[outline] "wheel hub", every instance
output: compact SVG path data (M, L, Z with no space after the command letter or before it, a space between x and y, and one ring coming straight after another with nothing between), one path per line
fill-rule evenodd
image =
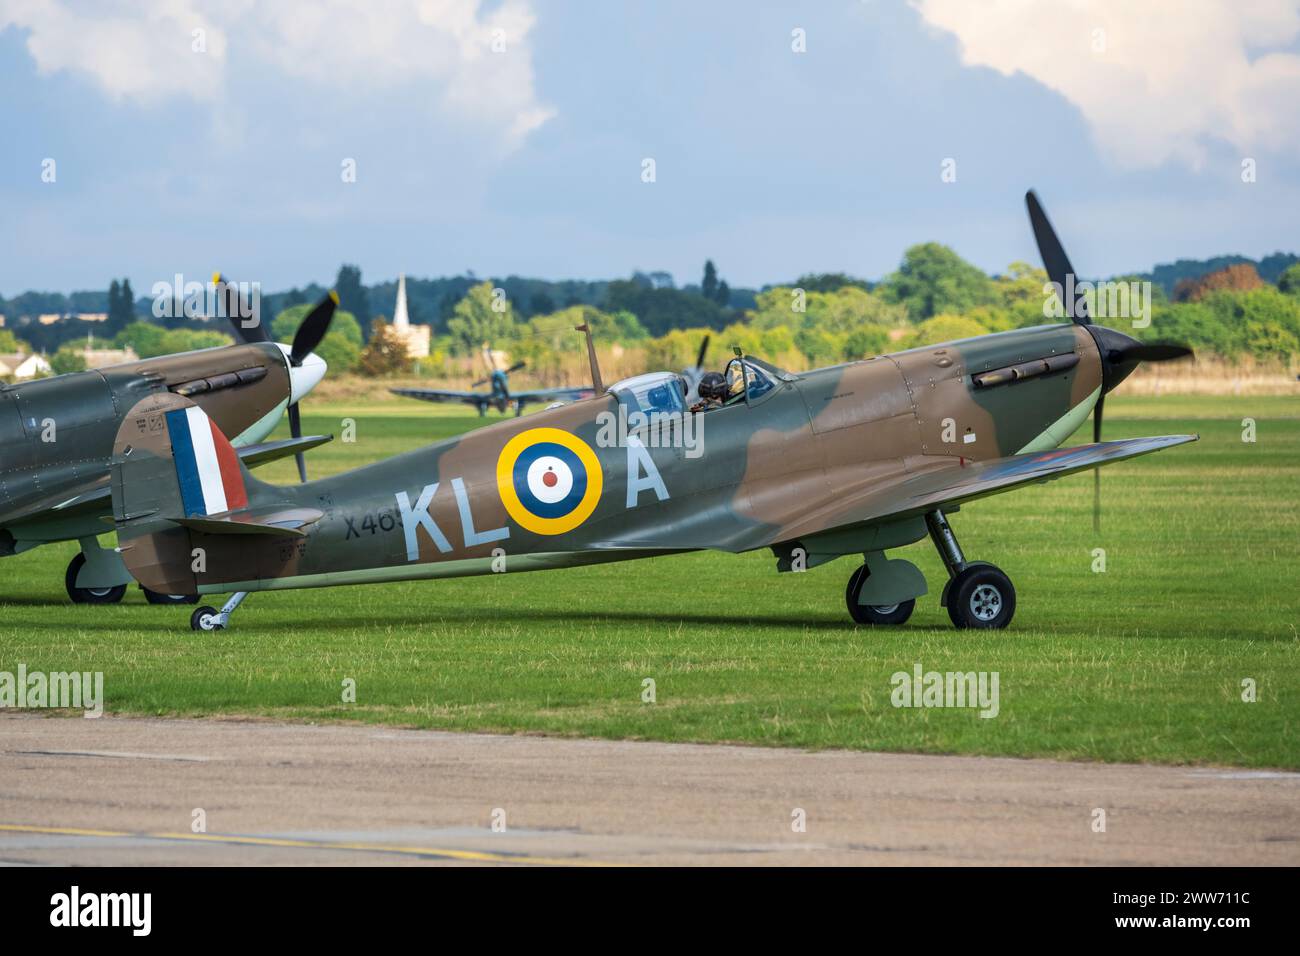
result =
M1003 602L1001 593L996 587L990 584L981 584L973 591L969 600L970 609L973 616L982 621L990 621L995 619L1002 610Z

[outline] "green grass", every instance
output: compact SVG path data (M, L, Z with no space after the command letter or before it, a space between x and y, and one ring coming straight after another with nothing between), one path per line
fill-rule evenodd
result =
M973 504L952 518L968 556L998 563L1017 584L1020 607L1010 630L956 633L936 599L943 572L928 542L898 552L921 565L933 586L906 627L876 631L853 627L842 605L850 558L803 574L776 576L771 555L698 554L566 571L252 595L226 633L195 635L187 626L188 609L146 606L135 587L119 607L71 607L63 594L63 571L76 546L52 546L0 562L0 670L102 670L112 713L201 715L242 714L313 720L352 719L436 728L778 745L1300 768L1300 516L1300 420L1292 398L1168 398L1111 399L1106 438L1198 431L1202 442L1104 470L1104 529L1099 539L1091 529L1092 477L1078 476ZM344 414L356 418L356 443L335 442L310 455L316 476L359 465L480 424L478 417L395 400L356 407L306 406L305 428L339 433ZM998 671L1001 715L982 720L972 711L890 707L890 675L918 662L928 670ZM279 463L259 472L267 480L292 481L292 464ZM1258 419L1258 442L1241 442L1241 417ZM339 702L343 678L357 681L357 704ZM1258 703L1241 702L1241 681L1257 682ZM657 704L640 701L644 678L656 681ZM1107 549L1107 573L1091 571L1096 546Z

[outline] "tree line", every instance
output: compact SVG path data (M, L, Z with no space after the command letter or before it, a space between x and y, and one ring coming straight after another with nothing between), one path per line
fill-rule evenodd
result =
M908 248L898 269L875 283L839 273L809 275L761 290L733 290L709 260L698 284L677 288L666 273L637 273L625 280L555 283L532 280L407 280L410 320L432 326L432 355L418 363L409 357L384 315L374 315L373 305L395 299L396 283L367 288L356 265L342 266L335 284L341 302L332 328L318 350L335 371L379 375L442 371L448 359L475 355L485 340L529 362L534 371L555 373L582 345L572 326L589 323L602 346L638 349L649 367L680 367L692 361L706 333L794 370L1058 320L1043 269L1018 261L991 277L942 244L924 243ZM1234 260L1208 273L1182 275L1169 288L1142 275L1117 277L1118 283L1150 283L1145 315L1098 320L1143 339L1181 341L1204 353L1288 362L1300 355L1300 262L1275 270L1276 281L1268 282L1251 262ZM128 281L112 281L106 297L107 320L0 330L0 353L52 349L56 371L74 371L86 334L146 357L227 344L232 340L221 324L202 319L142 317ZM313 286L262 297L263 315L270 316L275 340L289 342L302 318L327 290ZM428 295L443 296L432 306Z

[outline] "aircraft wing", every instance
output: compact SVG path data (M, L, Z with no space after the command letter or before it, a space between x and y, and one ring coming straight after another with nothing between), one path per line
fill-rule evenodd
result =
M832 496L819 473L809 473L801 486L766 489L760 509L733 489L698 496L660 525L626 532L612 525L608 535L591 542L591 549L667 552L678 550L713 549L737 553L794 541L824 532L861 527L922 515L938 507L955 505L1197 440L1194 434L1120 440L974 462L957 459L937 461L931 469L896 480L862 484L861 489Z
M401 396L414 398L425 401L441 403L462 403L476 406L491 401L493 397L490 393L432 389L408 388L394 388L389 391Z
M510 399L518 401L521 405L530 402L553 401L571 401L589 397L594 393L594 389L589 386L582 387L562 387L516 392L510 392Z
M64 517L98 510L111 518L111 492L108 472L89 480L79 488L63 489L58 494L27 503L20 509L12 513L0 514L0 527L14 525L24 521L49 517ZM332 440L332 435L322 436L309 436L264 442L235 449L242 463L250 469L312 449Z
M1118 440L1006 457L979 462L956 463L910 477L886 487L871 488L846 500L818 502L806 513L787 523L782 536L785 540L830 529L921 515L940 506L960 504L1039 482L1048 481L1088 469L1139 456L1198 440L1199 435L1173 435Z
M242 463L251 470L263 464L278 460L311 450L332 440L332 434L322 436L309 436L264 442L235 449Z

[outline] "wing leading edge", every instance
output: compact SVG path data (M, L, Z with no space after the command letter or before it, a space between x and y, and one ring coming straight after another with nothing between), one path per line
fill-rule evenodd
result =
M865 491L854 500L834 502L826 512L805 515L786 528L787 539L830 529L921 515L938 507L958 504L1013 490L1028 484L1056 479L1081 471L1148 454L1198 440L1199 435L1169 435L1117 440L954 465L907 478L885 489L876 488Z
M510 393L510 398L521 403L529 402L554 401L571 401L589 397L594 393L591 387L558 387L553 388Z
M480 393L450 390L421 389L413 388L394 388L389 391L398 395L436 403L462 403L475 406L491 403L492 397L489 393Z

